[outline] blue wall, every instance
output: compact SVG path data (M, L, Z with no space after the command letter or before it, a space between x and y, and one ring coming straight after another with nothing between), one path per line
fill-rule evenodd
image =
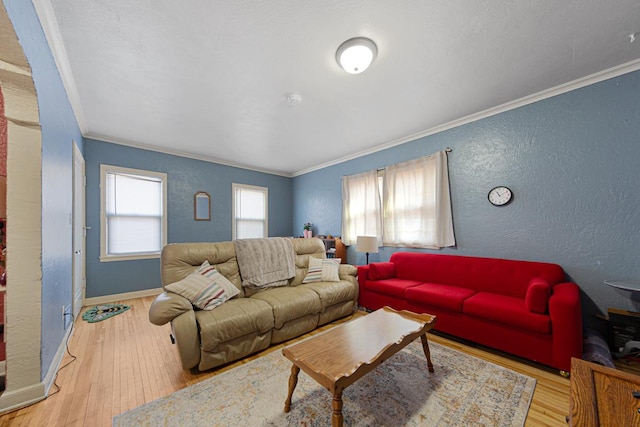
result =
M231 236L231 182L269 187L270 236L300 234L304 222L313 222L315 234L341 234L341 177L421 156L449 147L453 148L449 161L457 247L440 252L546 261L560 264L582 288L586 321L593 321L593 314L612 306L640 311L640 302L623 291L615 290L601 283L606 278L640 280L639 246L640 236L639 144L640 126L640 72L636 72L594 85L292 179L86 139L84 152L87 165L87 225L93 227L87 238L87 298L159 287L159 260L99 263L99 163L104 163L169 173L169 242L230 240ZM82 147L82 138L31 1L3 0L32 68L39 103L43 143L43 203L42 372L46 372L63 337L59 307L71 303L71 287L72 139ZM192 195L197 191L208 191L212 197L212 222L192 221ZM485 197L490 188L503 183L516 192L514 202L503 208L492 207ZM387 260L394 249L386 248L370 257L372 261ZM349 248L349 263L364 264L364 256Z
M223 165L124 146L90 139L85 139L85 153L87 184L87 226L91 227L87 237L87 284L86 297L92 297L131 292L161 287L159 259L129 261L99 262L100 244L100 164L105 164L168 173L168 243L210 241L229 241L232 236L232 183L236 183L261 186L269 188L269 236L291 236L292 212L292 179ZM193 196L197 191L206 191L211 197L211 221L194 221Z
M606 279L624 279L640 281L640 85L640 72L635 72L413 141L408 143L294 178L293 189L295 226L312 221L317 232L338 234L341 226L341 177L432 153L450 146L449 169L457 247L438 251L446 253L543 261L560 264L583 291L583 307L587 324L599 326L593 314L613 306L640 312L640 303L627 292L614 289L602 283ZM508 185L515 193L513 202L505 207L493 207L487 200L488 190L497 185ZM370 261L386 261L396 249L384 247L379 254L370 254ZM364 264L364 255L348 248L349 263Z
M72 140L76 141L82 151L82 137L63 85L31 1L19 0L4 0L5 7L11 20L32 70L32 74L37 94L42 134L42 322L41 370L42 374L46 373L64 336L64 324L61 317L61 307L72 303L72 227L71 223L72 205Z

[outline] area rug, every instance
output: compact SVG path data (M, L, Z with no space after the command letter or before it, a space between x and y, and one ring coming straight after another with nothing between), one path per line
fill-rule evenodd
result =
M435 372L430 374L427 369L425 356L418 339L343 391L344 426L523 426L535 387L535 379L435 343L429 343ZM302 371L293 395L291 411L286 415L283 410L287 393L291 364L278 350L246 364L114 417L113 426L331 426L331 394Z
M130 309L130 306L125 305L121 304L102 304L89 309L82 315L82 319L90 323L98 322L109 318L122 313Z

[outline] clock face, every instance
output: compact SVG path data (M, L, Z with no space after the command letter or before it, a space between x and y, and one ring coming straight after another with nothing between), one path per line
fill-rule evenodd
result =
M488 199L493 205L498 206L502 206L506 205L512 201L513 195L512 191L508 188L504 186L499 186L490 190L488 194Z

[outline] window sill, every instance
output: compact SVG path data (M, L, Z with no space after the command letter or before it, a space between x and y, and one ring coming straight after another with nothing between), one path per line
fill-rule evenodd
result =
M161 254L159 253L138 254L124 255L101 255L99 260L102 262L127 261L139 260L152 259L156 259L160 258Z

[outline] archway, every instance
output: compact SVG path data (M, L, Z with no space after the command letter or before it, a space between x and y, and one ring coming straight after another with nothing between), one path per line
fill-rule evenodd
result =
M41 373L40 352L41 342L42 214L41 150L42 146L37 98L30 68L3 4L0 3L0 82L2 88L7 129L7 253L6 260L7 280L6 303L6 389L0 397L0 413L44 399L46 392Z

